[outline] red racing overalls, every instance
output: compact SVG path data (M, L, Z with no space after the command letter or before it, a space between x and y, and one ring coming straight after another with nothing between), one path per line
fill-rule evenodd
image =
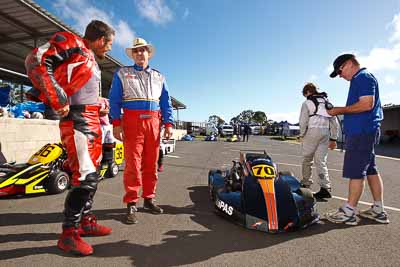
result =
M57 110L70 104L70 111L68 115L60 120L60 131L62 143L67 152L69 169L72 173L72 187L66 199L64 212L65 218L64 227L76 226L80 222L82 214L89 214L99 179L97 168L100 162L102 154L98 99L101 81L101 74L93 53L87 46L84 40L74 34L67 32L60 32L53 35L49 42L33 50L27 57L25 63L27 73L35 88L31 93L46 104Z
M155 197L157 181L158 177L157 172L157 163L159 151L160 139L160 127L161 123L167 126L171 126L173 122L171 101L164 76L159 72L149 67L144 69L136 65L133 66L123 67L114 74L111 90L109 95L110 99L110 114L112 118L113 126L117 126L122 125L124 136L124 149L126 166L124 172L124 179L125 195L123 199L124 203L136 203L139 198L139 191L142 186L142 198L151 199ZM121 116L121 108L124 112Z

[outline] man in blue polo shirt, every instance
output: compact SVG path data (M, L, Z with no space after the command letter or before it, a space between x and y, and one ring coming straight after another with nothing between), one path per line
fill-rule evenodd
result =
M333 78L338 76L350 82L350 86L346 106L344 107L335 107L327 112L332 116L344 114L344 132L346 136L346 150L344 158L343 173L343 177L349 179L349 193L347 201L344 205L337 210L326 214L326 218L330 221L336 223L342 223L350 225L358 225L358 220L356 207L363 192L366 178L372 194L374 202L370 208L359 213L360 217L372 219L380 223L388 224L389 220L383 205L383 184L376 165L374 149L375 145L379 142L380 134L380 125L383 118L383 113L379 96L379 87L376 79L366 68L361 68L359 62L353 54L343 54L336 58L333 64L334 70L329 77Z

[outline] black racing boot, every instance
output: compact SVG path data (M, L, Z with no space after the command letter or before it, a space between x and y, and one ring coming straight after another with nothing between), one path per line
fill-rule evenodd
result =
M145 199L143 208L150 211L154 214L161 214L163 213L163 209L158 206L153 202L156 202L152 199Z
M317 199L331 198L332 197L331 192L331 188L325 188L321 187L319 192L315 193L314 192L314 197Z
M135 201L127 204L127 213L125 223L128 224L134 224L138 223L138 221L136 215L137 210Z

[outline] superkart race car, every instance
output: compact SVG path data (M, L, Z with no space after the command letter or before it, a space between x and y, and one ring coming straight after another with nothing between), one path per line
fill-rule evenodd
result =
M309 189L301 188L297 179L290 172L277 172L277 168L270 157L264 152L257 151L257 152L248 153L240 152L240 161L233 161L233 165L231 169L226 171L218 170L210 170L208 177L208 183L211 200L214 201L215 207L218 213L231 220L247 228L272 233L291 231L298 229L305 228L319 221L320 217L316 210L316 201L312 193Z
M118 143L114 142L115 143L107 143L103 144L102 148L103 154L102 160L100 165L100 169L99 173L101 177L106 178L112 178L116 176L119 172L120 166L123 162L124 158L124 148L122 143Z
M27 163L18 164L12 163L8 163L0 164L0 197L2 196L24 194L34 194L47 192L54 194L63 192L69 187L69 176L63 169L63 164L66 159L66 155L65 151L60 143L55 143L53 144L47 144L44 146L29 159Z
M192 135L188 134L184 135L181 139L183 141L194 141L194 137Z
M207 141L218 141L218 138L216 134L209 134L211 135L207 135L204 140Z
M225 140L228 142L238 142L239 140L238 136L234 134L235 135L233 135Z
M28 195L42 193L46 193L54 194L61 193L69 188L71 173L68 169L66 162L67 158L66 152L61 143L52 143L44 146L29 159L27 163L16 164L14 163L8 163L0 164L0 197L12 195ZM103 144L103 156L99 170L99 175L103 178L108 178L115 177L119 171L119 167L123 162L124 156L123 143L111 143L109 144Z

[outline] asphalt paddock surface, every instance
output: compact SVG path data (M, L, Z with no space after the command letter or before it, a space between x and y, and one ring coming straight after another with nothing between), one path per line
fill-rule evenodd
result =
M266 149L281 170L292 171L296 176L300 175L301 158L299 145L250 136L250 143L206 142L202 141L186 142L178 142L176 152L165 158L165 170L160 175L159 179L157 201L164 209L164 214L158 215L147 213L140 209L138 215L139 223L135 225L127 225L123 223L125 208L121 200L123 194L122 175L103 181L100 185L95 198L94 211L101 223L113 228L113 233L108 236L83 238L94 246L94 255L82 258L67 254L57 249L56 244L61 228L63 204L66 194L0 199L0 266L172 266L185 265L208 266L326 266L330 265L343 266L399 266L400 262L400 209L399 199L400 185L399 177L400 165L398 159L378 158L377 162L384 180L385 188L385 204L388 208L391 224L383 225L364 219L356 226L348 226L333 224L324 220L320 223L309 228L294 233L272 234L248 230L229 222L215 214L208 196L207 185L207 176L209 169L229 167L232 159L237 159L241 149ZM344 201L339 198L347 197L347 181L340 177L344 154L339 151L331 151L329 155L329 165L335 198L317 204L321 214L338 207ZM371 202L371 197L367 189L362 198L363 202ZM367 208L368 204L359 204L360 209ZM313 190L319 190L316 184Z

